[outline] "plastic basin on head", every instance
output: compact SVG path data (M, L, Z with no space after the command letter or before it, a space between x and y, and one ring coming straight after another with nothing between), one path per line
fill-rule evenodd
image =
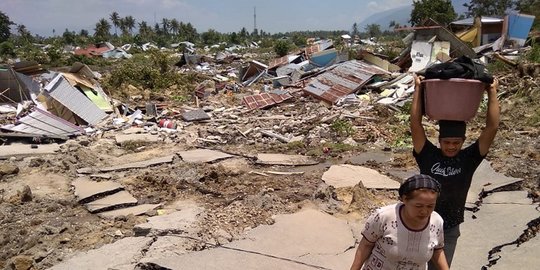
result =
M454 78L449 80L435 79L428 79L422 81L424 92L424 103L425 113L431 120L447 120L468 121L476 115L485 90L485 83L475 80Z

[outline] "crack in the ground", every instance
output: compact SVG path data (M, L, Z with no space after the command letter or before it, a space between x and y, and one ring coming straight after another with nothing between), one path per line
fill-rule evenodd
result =
M515 245L518 247L522 244L537 236L540 229L540 216L539 218L534 219L527 223L527 227L521 235L515 240L511 242L499 245L491 249L488 254L488 259L489 263L483 266L481 270L486 270L497 263L498 260L503 257L497 253L501 252L502 248L506 246ZM539 210L540 205L535 208Z

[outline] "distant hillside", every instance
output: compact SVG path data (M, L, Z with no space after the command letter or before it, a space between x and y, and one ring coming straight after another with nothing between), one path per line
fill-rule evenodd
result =
M359 24L359 30L364 31L366 25L373 24L378 24L383 31L389 29L389 24L392 20L401 25L410 25L409 23L410 15L412 11L413 6L412 4L398 7L382 12L374 14L362 20L362 17ZM466 12L466 8L462 4L471 2L467 0L452 0L453 5L455 10L458 15L462 14Z

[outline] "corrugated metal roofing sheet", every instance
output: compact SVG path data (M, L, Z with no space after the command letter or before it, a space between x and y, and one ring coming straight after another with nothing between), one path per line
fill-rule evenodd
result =
M292 95L288 93L279 94L271 93L262 93L257 95L245 96L243 99L244 102L249 109L262 108L260 109L265 108L275 104L280 103L288 99L292 98Z
M390 74L386 71L377 67L358 60L353 60L338 64L333 68L326 72L316 77L309 82L303 90L308 93L318 98L334 104L342 97L355 92L363 85L369 81L375 74Z
M52 135L66 136L78 134L83 133L83 129L67 121L39 108L35 108L34 111L18 120L15 126L10 128L5 128L11 131L31 134Z
M53 98L59 102L89 124L95 125L108 115L100 109L82 93L78 89L74 87L61 75L59 75L45 87L46 92Z

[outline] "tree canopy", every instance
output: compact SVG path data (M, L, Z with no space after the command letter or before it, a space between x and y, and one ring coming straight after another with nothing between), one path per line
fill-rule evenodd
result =
M10 26L14 24L9 18L8 16L1 11L0 12L0 43L5 41L9 38L11 34L10 30Z
M450 0L414 0L413 5L413 9L411 13L411 17L409 21L412 26L417 26L422 24L425 20L430 18L443 25L447 25L456 19L457 15L454 9Z
M463 5L469 10L465 14L470 17L485 16L501 16L505 15L507 10L513 8L517 3L524 2L521 0L470 0L469 4L468 2ZM526 2L537 2L539 1L523 0Z

